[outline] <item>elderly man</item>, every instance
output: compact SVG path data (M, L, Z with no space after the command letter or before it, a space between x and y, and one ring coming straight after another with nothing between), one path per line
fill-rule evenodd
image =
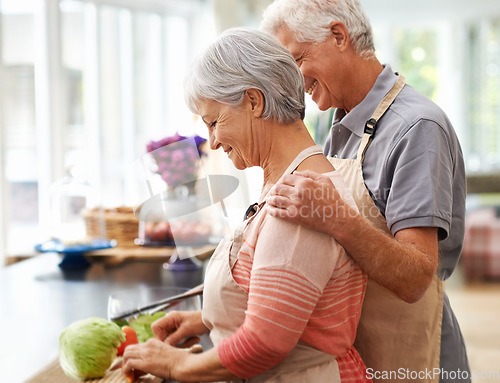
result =
M443 281L451 275L459 258L463 239L465 206L465 176L462 152L454 130L444 112L431 101L404 83L404 77L393 72L389 65L382 65L375 56L370 23L358 0L276 0L265 11L261 28L276 37L293 55L305 78L305 88L321 110L337 108L324 151L334 166L343 176L357 202L359 213L347 206L327 178L317 173L305 172L289 175L274 187L267 199L269 214L306 225L335 237L368 275L369 279L356 345L367 367L367 372L374 381L426 381L432 382L471 381L464 341L444 290Z

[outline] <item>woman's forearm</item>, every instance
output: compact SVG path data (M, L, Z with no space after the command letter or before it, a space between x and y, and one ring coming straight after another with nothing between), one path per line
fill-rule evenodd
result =
M219 356L216 349L214 348L200 354L188 354L186 358L184 358L182 362L174 366L172 378L178 381L187 382L207 382L222 381L234 379L241 379L234 375L221 364Z

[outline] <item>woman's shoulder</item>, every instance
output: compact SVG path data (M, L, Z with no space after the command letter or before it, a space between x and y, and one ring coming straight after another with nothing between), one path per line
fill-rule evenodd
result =
M319 173L325 173L333 171L334 167L332 165L325 156L321 153L310 157L306 159L297 167L297 171L303 171L308 170L313 171Z
M351 207L357 211L358 209L350 189L349 189L342 176L337 170L335 170L322 174L329 178L342 199L345 202Z

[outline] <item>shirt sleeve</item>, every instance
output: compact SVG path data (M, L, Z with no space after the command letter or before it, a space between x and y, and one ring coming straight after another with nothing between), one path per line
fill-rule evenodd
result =
M396 144L390 154L386 163L387 170L386 174L391 174L393 178L390 182L391 188L388 194L387 204L385 213L388 226L393 234L404 228L417 227L437 227L440 241L448 236L452 218L454 157L447 133L439 124L430 120L420 120L408 130Z
M267 215L263 221L255 249L253 266L250 278L248 304L244 324L231 336L223 340L218 346L218 352L222 364L238 377L247 378L254 376L280 363L297 344L321 295L324 288L330 279L341 250L340 246L332 237Z

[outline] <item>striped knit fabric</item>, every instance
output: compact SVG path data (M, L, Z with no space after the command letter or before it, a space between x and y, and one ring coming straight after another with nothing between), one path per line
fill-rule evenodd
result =
M354 347L352 347L347 354L343 356L337 357L337 363L338 363L341 380L342 383L348 383L369 382L370 380L366 378L367 375L366 368L360 356Z
M243 378L250 378L274 366L283 360L300 340L318 349L337 356L342 382L367 382L364 365L353 346L366 286L367 277L332 237L267 215L264 207L253 219L244 232L244 240L232 272L234 280L248 293L248 305L244 324L231 336L223 340L217 347L222 364L234 374Z

